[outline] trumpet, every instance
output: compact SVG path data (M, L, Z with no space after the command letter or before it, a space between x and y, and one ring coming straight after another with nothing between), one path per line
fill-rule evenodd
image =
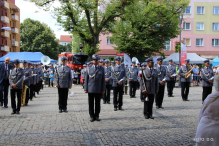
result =
M187 72L187 76L186 74L185 77L186 79L190 77L192 74L193 73L191 73L194 67L193 67Z

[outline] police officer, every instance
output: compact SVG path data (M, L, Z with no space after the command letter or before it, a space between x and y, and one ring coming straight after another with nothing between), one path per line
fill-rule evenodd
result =
M202 86L203 88L202 99L202 103L203 103L207 96L212 93L212 88L213 84L214 74L213 70L209 65L209 60L204 60L204 63L205 67L201 69Z
M191 69L191 67L189 63L191 61L188 59L185 60L185 65L182 65L179 69L179 74L181 78L181 92L182 100L185 101L189 101L188 98L189 91L190 85L190 77L186 78L184 77L188 75L188 73Z
M162 105L163 101L165 88L166 74L166 70L164 66L162 66L163 60L163 59L164 58L161 57L157 58L158 65L157 63L156 69L158 74L159 92L155 95L156 108L158 109L161 108L163 109Z
M91 61L90 64L90 66L93 66L93 61Z
M23 62L24 77L24 85L28 87L26 90L26 93L25 106L28 106L28 102L30 98L30 80L32 76L32 73L30 68L28 68L28 64L26 63L28 63L25 59Z
M125 85L124 94L128 95L127 94L128 88L129 79L128 81L129 74L129 70L128 65L125 65L126 75Z
M132 61L132 67L129 68L129 88L130 86L129 91L130 98L137 98L135 97L136 91L136 87L138 83L138 78L137 80L138 76L138 72L139 70L136 66L135 67L136 63L135 61Z
M33 95L36 99L37 95L36 95L38 88L38 84L39 80L37 72L37 63L35 63L33 64L34 68L35 80L34 90L34 94Z
M68 92L69 90L67 89L71 89L72 85L72 81L71 68L67 66L66 67L67 61L67 57L63 57L61 58L62 64L62 66L59 66L57 69L56 79L57 81L56 80L57 84L56 87L58 87L59 101L58 100L59 109L59 113L62 113L62 111L64 112L68 112L67 109L67 104Z
M170 65L166 66L166 77L167 85L168 97L174 97L173 94L173 90L175 83L175 79L174 81L176 74L176 70L174 65L173 64L173 60L171 59L169 60L169 64Z
M99 66L103 66L103 60L99 60Z
M142 69L139 62L138 61L137 66L138 71L140 71ZM138 83L140 82L136 83L136 89L139 90L140 84Z
M115 65L115 62L113 61L111 61L111 67Z
M110 61L108 59L106 60L105 61L105 68L104 66L105 71L105 75L106 87L106 91L103 98L103 104L107 104L106 103L110 104L110 93L112 84L111 73Z
M105 92L106 89L105 76L104 68L103 67L98 65L99 63L100 57L96 54L95 54L92 56L93 60L93 66L88 67L87 70L85 78L85 82L84 89L85 93L89 93L88 94L89 112L91 120L90 118L91 123L92 122L96 120L96 121L100 121L99 117L100 109L100 103L101 97ZM95 112L94 109L94 99L95 101Z
M146 63L142 63L141 67L142 66L141 70L139 70L138 74L138 78L139 84L141 79L140 73L142 76L142 72L146 67ZM146 97L144 93L140 90L140 99L143 103Z
M84 88L84 84L86 72L86 69L87 65L85 64L84 63L83 68L81 71L82 78L83 82L82 87L83 85L83 90Z
M116 57L116 64L115 66L111 66L111 77L113 81L112 85L113 89L113 99L114 107L114 111L117 111L117 108L119 108L119 110L124 110L122 109L123 103L123 86L124 82L122 81L126 80L126 70L125 68L121 66L121 59L120 57ZM119 94L119 98L117 99L118 94Z
M34 86L36 83L36 76L33 76L33 74L35 74L33 66L33 63L29 62L28 63L28 67L31 71L30 85L29 90L30 88L30 92L29 97L31 98L28 98L32 101L33 97L34 93L33 95L34 91Z
M21 67L20 69L20 61L19 59L15 59L13 62L13 63L15 67L14 69L10 70L9 80L10 86L11 98L11 102L12 110L13 110L11 114L20 114L21 100L21 96L23 87L22 84L24 77L24 71ZM17 93L17 107L16 104L15 93Z
M150 119L148 118L154 119L153 115L152 117L153 111L152 113L153 109L154 95L158 93L159 87L158 81L158 77L156 69L153 68L154 62L153 63L153 58L149 58L145 61L147 62L147 66L140 74L141 78L140 79L140 83L141 91L146 95L146 99L144 101L144 109L143 113L145 117L145 119Z

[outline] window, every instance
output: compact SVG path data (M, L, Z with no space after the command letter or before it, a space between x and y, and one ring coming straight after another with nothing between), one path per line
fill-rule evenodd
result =
M219 47L219 39L212 39L212 46L216 46Z
M164 47L164 51L171 51L171 40L167 41L164 43L165 49Z
M217 31L219 31L219 23L213 23L212 30Z
M197 14L204 14L204 7L197 7Z
M185 10L184 14L191 14L191 7L187 7Z
M65 46L66 44L67 43L63 43L61 44Z
M203 39L196 39L196 46L203 46Z
M113 44L109 37L107 37L107 43L108 45L112 45Z
M189 38L185 38L183 39L186 44L186 46L191 46L191 39Z
M219 7L213 7L213 14L217 14L218 16L219 12Z
M196 23L196 30L204 30L204 23Z
M184 22L183 25L183 29L186 30L191 30L191 26L190 28L191 24L192 23L188 23Z

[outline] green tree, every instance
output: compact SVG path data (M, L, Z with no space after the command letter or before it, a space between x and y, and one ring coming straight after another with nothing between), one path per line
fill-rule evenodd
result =
M158 52L161 53L162 50L165 49L164 43L172 38L175 38L179 33L179 15L187 6L190 0L177 0L171 1L143 0L132 0L135 1L135 5L130 5L126 7L126 13L119 18L115 25L112 29L112 34L114 35L110 38L117 47L113 47L120 52L124 52L130 55L130 57L139 56L150 56Z
M133 4L133 0L110 0L110 2L106 2L105 0L61 0L59 6L55 7L53 11L54 17L57 21L59 25L63 27L65 31L68 31L72 33L79 34L80 38L84 40L86 44L84 47L85 52L89 54L89 61L93 54L99 51L98 45L99 43L99 34L109 32L111 28L111 24L115 22L117 18L124 14L125 12L124 6ZM41 8L49 12L54 0L29 0L34 3ZM98 6L99 4L105 10L99 10Z
M23 21L20 26L20 36L21 44L20 48L22 53L23 51L30 52L40 52L48 56L53 59L57 59L58 57L59 50L58 45L58 41L55 36L55 35L51 29L45 24L38 21L33 20L29 18Z

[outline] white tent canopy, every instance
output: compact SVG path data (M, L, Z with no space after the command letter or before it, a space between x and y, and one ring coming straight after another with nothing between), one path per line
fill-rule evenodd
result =
M195 53L187 53L187 59L190 59L190 63L193 64L203 64L206 59L199 56ZM174 63L175 62L177 64L179 64L179 53L172 53L170 56L163 60L163 64L166 64L167 65L170 59L172 59ZM212 60L211 63L213 62Z

